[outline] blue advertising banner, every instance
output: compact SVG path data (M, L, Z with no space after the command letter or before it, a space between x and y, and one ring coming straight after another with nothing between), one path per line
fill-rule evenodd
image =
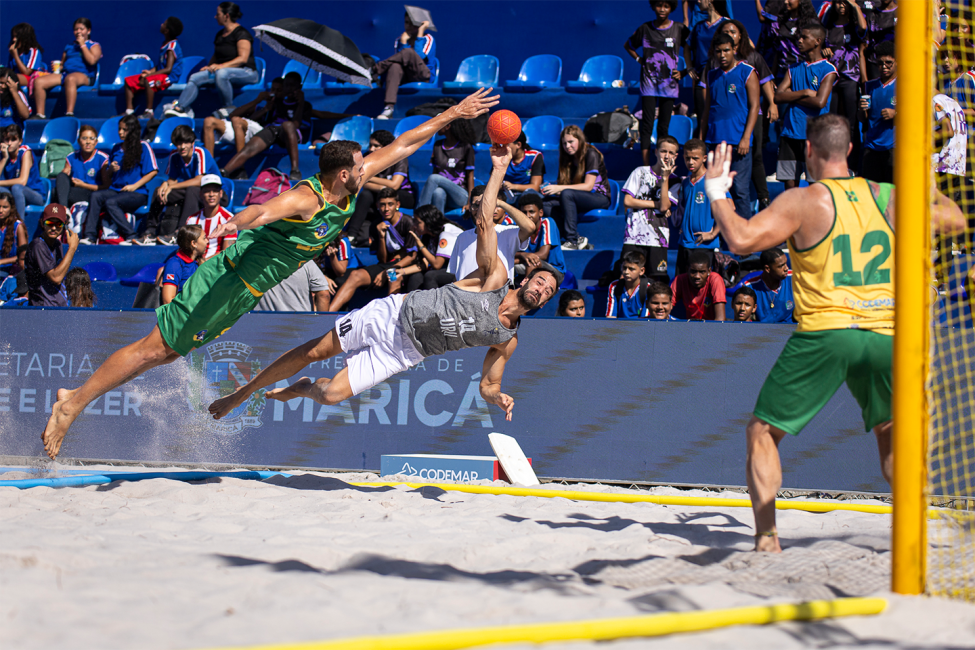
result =
M477 391L485 350L475 349L433 358L340 405L323 406L301 397L285 403L266 399L261 391L221 422L209 418L205 406L249 379L285 351L332 328L336 315L251 313L217 341L168 366L159 367L96 400L74 424L62 450L63 457L370 469L379 469L382 454L492 455L486 434L496 431L516 437L539 476L694 484L744 485L745 430L760 387L793 328L773 325L560 319L524 319L517 350L507 367L502 389L516 399L512 422L506 422L500 409L485 404ZM147 334L156 322L152 311L2 310L0 314L0 455L43 456L40 436L58 388L76 388L116 349ZM886 491L873 434L865 433L858 405L844 386L800 436L786 438L781 445L785 487L831 490ZM334 376L345 364L345 354L309 367L302 374L314 378Z

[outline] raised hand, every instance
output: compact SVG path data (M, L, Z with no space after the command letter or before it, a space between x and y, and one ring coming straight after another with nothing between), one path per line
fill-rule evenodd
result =
M506 171L511 161L512 157L510 145L505 145L493 144L490 149L490 154L492 163L492 167L496 170Z
M500 100L498 95L489 96L494 87L489 88L482 88L467 97L449 110L453 111L453 115L455 119L472 119L487 112L492 107L498 104Z

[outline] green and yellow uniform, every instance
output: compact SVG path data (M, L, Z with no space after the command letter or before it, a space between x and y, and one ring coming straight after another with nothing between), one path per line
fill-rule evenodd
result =
M891 418L892 344L894 329L894 291L893 282L894 232L884 216L893 185L881 184L876 199L867 181L861 178L820 180L831 193L834 206L833 226L825 238L810 248L798 249L792 239L788 241L793 271L795 311L798 327L787 343L761 390L754 413L756 417L790 434L797 434L822 408L845 381L861 407L867 431Z
M157 309L157 321L164 340L174 350L184 356L194 349L212 341L232 326L241 316L254 308L264 293L291 275L305 263L316 258L328 243L336 240L355 209L355 197L349 196L338 206L325 201L320 178L316 175L297 184L309 186L324 203L308 222L297 218L283 219L258 228L241 232L232 246L206 261L190 278L172 302Z

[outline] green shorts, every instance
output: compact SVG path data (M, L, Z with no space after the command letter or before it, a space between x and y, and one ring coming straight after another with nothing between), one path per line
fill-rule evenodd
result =
M242 315L255 308L260 299L237 274L223 252L199 266L170 304L163 305L156 309L158 326L165 342L174 350L183 356L215 339L237 322Z
M892 351L893 337L866 330L848 329L798 333L792 335L769 374L760 392L754 413L756 417L790 434L797 435L826 404L845 381L860 406L867 431L891 419L892 397Z

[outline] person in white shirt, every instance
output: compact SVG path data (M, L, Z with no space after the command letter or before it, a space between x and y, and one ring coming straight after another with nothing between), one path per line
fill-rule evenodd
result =
M936 132L942 145L941 149L933 154L936 174L948 174L964 177L966 169L967 141L967 127L963 110L957 101L944 94L938 94L933 98L936 120Z
M498 256L502 260L510 282L514 279L515 252L526 250L536 226L523 212L501 200L499 195L493 219L498 241ZM478 269L478 263L476 259L476 232L473 228L458 235L448 265L448 270L460 281ZM479 186L474 188L471 194L471 213L477 214L486 186ZM500 225L506 214L514 220L516 225Z
M223 195L222 178L215 174L208 174L201 177L201 184L200 199L204 207L199 213L188 217L185 225L197 224L201 226L208 241L208 247L202 258L205 260L226 249L236 241L237 232L217 238L210 238L210 234L219 226L229 221L234 215L219 204Z

